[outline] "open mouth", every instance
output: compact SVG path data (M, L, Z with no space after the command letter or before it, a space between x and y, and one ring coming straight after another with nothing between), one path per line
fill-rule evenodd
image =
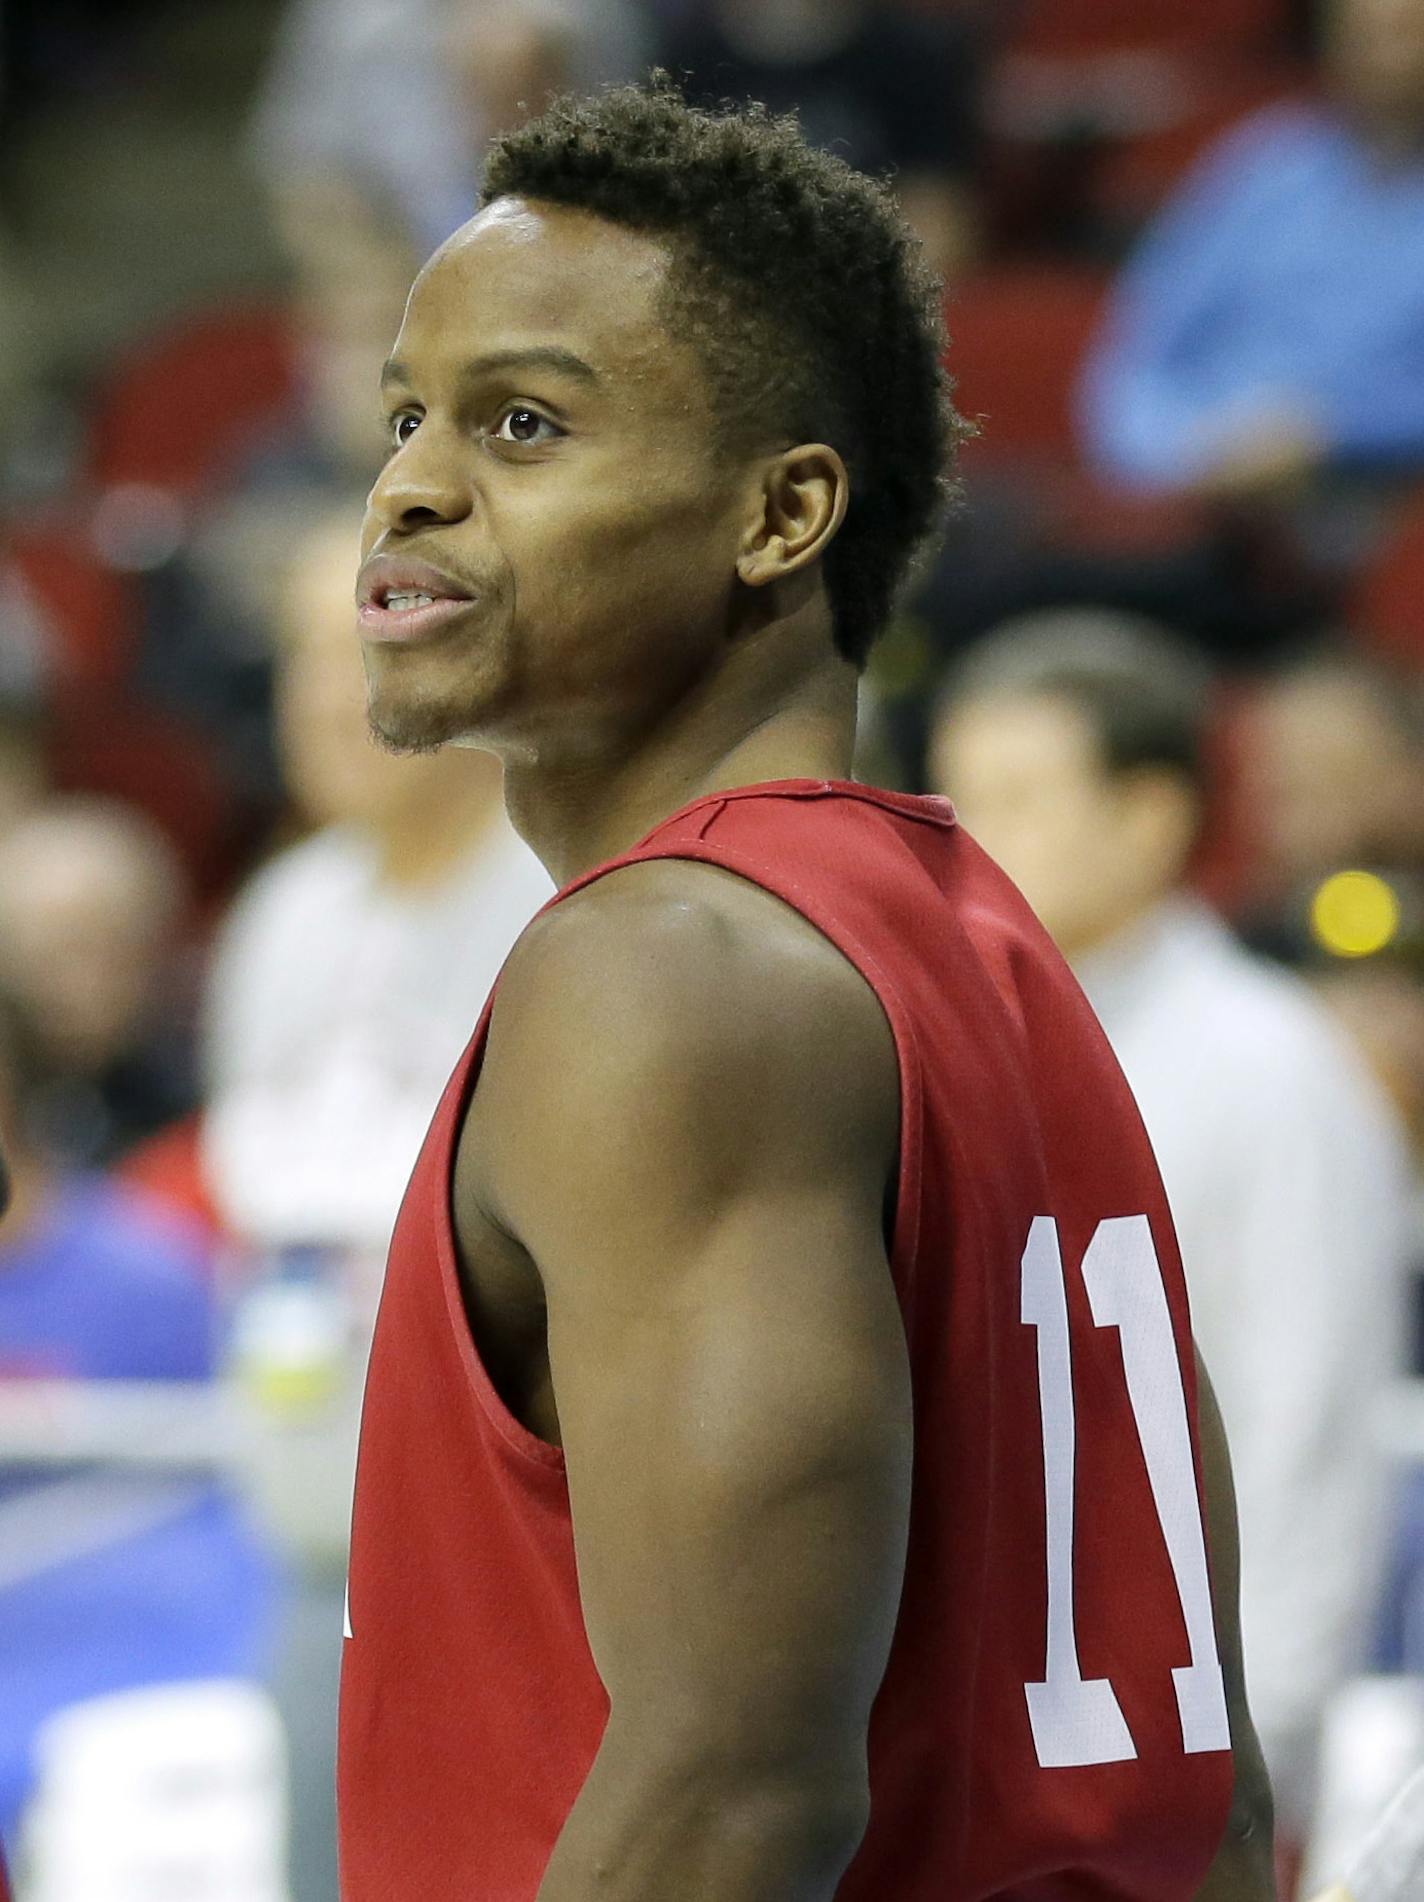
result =
M359 605L358 616L362 637L372 641L396 642L411 641L436 632L475 605L471 596L432 593L428 590L407 586L380 584Z

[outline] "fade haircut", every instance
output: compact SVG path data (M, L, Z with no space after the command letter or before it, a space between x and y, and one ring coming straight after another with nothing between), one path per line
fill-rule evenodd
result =
M947 676L937 700L936 725L961 704L993 697L1051 698L1067 701L1082 712L1092 728L1104 766L1114 776L1145 769L1172 770L1203 795L1208 779L1206 738L1211 702L1212 673L1187 642L1146 618L1106 608L1073 608L1044 611L1015 618L985 636Z
M776 117L760 104L706 111L690 107L664 73L647 85L555 100L540 116L492 144L481 202L515 195L579 209L664 242L671 258L664 312L669 331L696 347L707 379L721 450L734 455L785 443L824 441L840 452L851 474L845 523L824 557L836 649L860 668L950 499L955 449L966 427L953 409L945 371L942 291L887 187L806 143L793 116Z

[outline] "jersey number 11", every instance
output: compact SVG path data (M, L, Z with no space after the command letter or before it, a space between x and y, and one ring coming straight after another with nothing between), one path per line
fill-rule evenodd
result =
M1185 1753L1208 1752L1230 1748L1228 1716L1214 1628L1205 1543L1181 1372L1164 1284L1146 1215L1133 1215L1100 1222L1084 1257L1082 1269L1094 1323L1119 1329L1127 1389L1185 1623L1191 1662L1172 1671ZM1038 1761L1044 1768L1096 1764L1135 1758L1138 1752L1109 1678L1084 1679L1080 1668L1074 1617L1074 1492L1076 1425L1065 1276L1056 1221L1043 1215L1034 1219L1022 1260L1022 1321L1036 1329L1045 1477L1047 1573L1047 1628L1045 1678L1024 1686Z

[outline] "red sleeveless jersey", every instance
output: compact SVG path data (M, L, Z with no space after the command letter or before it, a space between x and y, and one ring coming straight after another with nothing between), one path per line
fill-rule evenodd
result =
M1233 1777L1225 1705L1211 1620L1187 1297L1159 1176L1131 1093L1075 980L1013 886L957 826L949 804L837 782L791 780L701 798L551 902L627 863L653 858L699 859L744 876L799 910L865 976L894 1030L901 1077L901 1160L891 1268L907 1334L914 1395L915 1453L907 1564L899 1619L869 1734L870 1822L836 1902L1189 1902L1223 1837ZM546 1862L599 1745L609 1706L586 1644L562 1456L504 1409L484 1369L460 1299L450 1208L453 1151L484 1048L488 1007L437 1111L396 1228L369 1371L355 1502L339 1743L344 1902L534 1902Z

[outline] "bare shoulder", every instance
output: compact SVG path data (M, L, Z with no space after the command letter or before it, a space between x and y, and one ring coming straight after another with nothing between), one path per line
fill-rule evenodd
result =
M728 872L696 862L659 860L622 868L558 904L525 932L501 979L471 1121L492 1203L519 1196L530 1168L576 1175L592 1161L614 1179L645 1161L653 1144L675 1181L679 1161L695 1154L698 1193L710 1193L716 1176L792 1162L787 1146L823 1165L889 1167L898 1126L898 1072L893 1040L879 1003L865 979L814 926L771 894Z

